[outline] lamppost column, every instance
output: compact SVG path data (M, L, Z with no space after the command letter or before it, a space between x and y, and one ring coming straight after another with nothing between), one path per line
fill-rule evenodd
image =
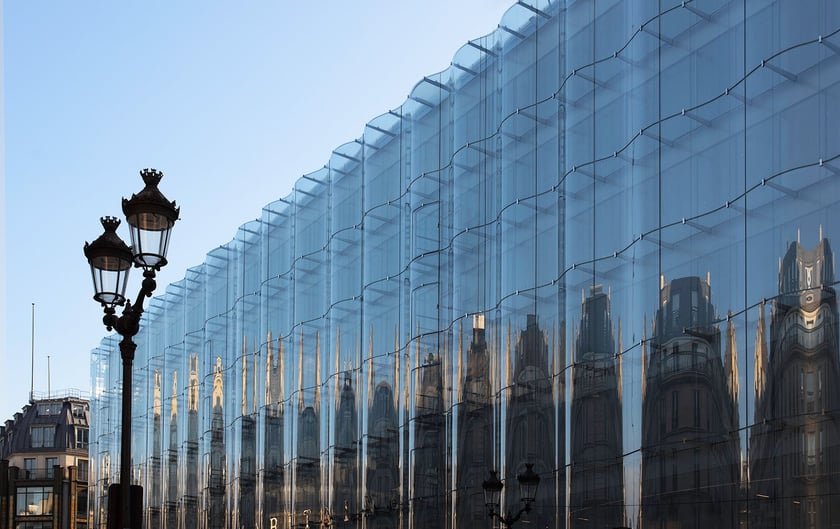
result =
M108 520L108 529L131 528L138 529L142 524L142 520L132 518L131 489L132 371L136 348L133 338L139 331L144 301L155 289L155 274L167 264L166 257L171 229L179 215L179 208L164 197L157 187L163 175L155 169L146 169L140 172L146 187L122 202L122 208L130 227L132 246L128 246L116 233L121 220L106 215L100 219L105 231L100 237L84 246L84 253L90 266L94 285L94 300L101 304L105 313L103 322L109 331L116 330L123 338L119 345L123 366L122 391L119 513L114 513ZM125 297L128 272L132 266L142 268L144 277L140 291L133 306ZM125 309L120 317L115 316L115 307L124 305ZM142 502L142 488L134 501Z
M123 527L130 527L131 515L131 493L131 446L132 394L132 382L133 360L135 355L136 345L130 337L125 337L120 341L120 346L123 368L122 399L121 446L120 473L121 514Z

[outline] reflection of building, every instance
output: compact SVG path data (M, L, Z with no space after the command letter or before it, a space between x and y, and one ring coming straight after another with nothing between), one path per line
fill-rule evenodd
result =
M840 136L831 124L840 112L840 32L840 12L830 0L745 2L653 2L515 1L494 33L474 39L453 57L451 69L421 79L407 100L363 126L360 137L337 147L323 166L299 180L290 194L270 203L179 282L154 296L138 336L137 387L133 475L148 476L153 449L152 372L187 374L187 355L197 355L200 407L178 426L184 468L182 502L198 528L231 521L242 504L239 467L243 451L238 349L246 333L271 332L286 345L285 373L259 369L258 389L286 382L285 397L271 397L279 409L256 416L258 512L281 514L255 520L265 529L305 520L292 512L298 501L300 438L312 426L321 479L310 522L320 506L341 517L339 494L352 494L349 515L370 514L356 525L415 526L417 460L418 395L428 352L442 365L446 529L482 528L483 498L478 489L492 467L505 479L505 508L518 509L516 476L525 461L537 460L541 481L536 509L549 509L551 528L573 523L568 501L587 503L581 492L599 490L577 466L597 456L570 434L597 435L598 424L565 423L571 411L595 406L571 350L596 349L576 342L581 310L571 290L608 281L615 350L621 349L624 494L627 526L731 526L739 475L778 487L743 495L745 510L773 513L765 504L785 484L835 494L827 482L791 470L800 458L811 472L840 472L840 457L832 457L830 422L837 405L826 393L819 423L786 418L801 387L820 386L814 357L791 353L778 342L820 333L780 330L795 312L772 300L779 292L774 261L788 250L774 246L791 223L840 225ZM120 375L118 340L112 334L93 353L96 429L97 513L107 513L106 491L119 469ZM756 372L744 329L764 297L773 305L773 336L768 305L766 360ZM332 346L323 350L321 388L338 386L337 398L323 398L317 417L312 399L316 331ZM722 321L714 325L707 282L688 278L673 281L660 305L659 273L665 269L675 278L710 269L716 278L715 305ZM306 407L297 409L297 339L305 334ZM212 399L217 353L225 367L225 409ZM786 506L830 526L815 497ZM756 524L744 514L752 529L796 524L788 516ZM486 338L464 318L476 313L487 314ZM752 464L740 471L733 430ZM371 325L381 334L369 356L364 336ZM335 355L339 327L353 346ZM397 350L403 366L417 368L391 377ZM575 381L575 402L565 402L565 384ZM785 467L771 459L789 442ZM335 486L341 475L353 475L346 492ZM545 528L529 515L516 526ZM840 383L829 376L825 359L823 389ZM260 364L269 350L261 335ZM754 383L759 395L756 415L751 390ZM735 329L742 344L736 364ZM825 467L819 467L821 433ZM684 310L673 310L677 292Z
M86 529L89 523L88 500L88 457L89 423L88 402L75 396L33 400L0 428L0 529Z
M351 372L347 371L343 375L342 387L338 393L338 404L336 408L336 421L333 493L333 505L336 513L359 513L358 496L358 433L357 394L353 384Z
M840 459L840 427L836 414L840 406L840 366L838 362L838 310L835 290L831 285L834 281L834 261L828 240L822 237L815 248L806 251L798 242L792 243L779 266L779 296L774 300L770 320L769 359L765 339L763 305L756 340L755 424L751 433L751 485L750 497L754 522L762 527L821 528L840 526L840 476L833 470Z
M446 448L444 442L445 436L442 369L439 355L428 354L419 370L419 383L415 394L414 467L414 527L445 527L445 492L447 488L445 465Z
M656 316L650 359L643 359L645 370L642 419L642 491L641 516L644 529L666 527L699 527L732 528L736 523L740 468L737 402L737 354L734 344L734 333L730 327L724 359L721 354L720 331L714 323L716 318L710 299L710 283L697 277L685 277L661 284L659 309Z
M161 527L161 487L162 475L161 470L162 416L162 377L160 371L156 369L153 376L152 443L152 452L150 460L147 492L148 496L148 508L146 525L151 528Z
M485 331L484 316L480 315L473 318L473 337L466 355L466 371L461 382L460 407L458 415L458 455L456 513L457 527L472 528L487 527L489 522L484 501L482 482L487 479L488 470L494 468L492 447L493 406L493 396L490 375L490 365Z
M178 453L178 404L177 381L177 371L173 373L173 379L172 394L170 400L170 410L169 439L167 457L166 486L164 512L166 529L178 529L178 513L177 506L179 490Z
M206 527L210 529L223 529L226 525L227 511L225 507L226 469L225 438L224 399L223 379L224 371L221 357L217 357L214 366L213 387L211 407L210 458L206 497L209 504L205 512L207 517Z
M320 338L316 335L315 359L314 400L313 404L306 404L304 394L304 350L303 335L301 334L299 346L298 379L298 420L297 443L297 462L295 466L295 484L294 513L298 520L303 520L305 511L311 511L310 521L315 521L320 514L321 503L320 498L321 486L320 441Z
M368 439L366 469L366 489L369 503L366 507L370 512L366 527L371 529L382 528L390 529L396 527L398 522L399 488L399 451L398 422L396 406L398 397L391 384L384 380L379 381L374 388L374 373L372 353L373 338L371 333L371 353L368 384ZM395 357L394 363L398 366L399 358Z
M282 520L284 511L283 506L285 470L284 463L284 449L285 445L284 428L284 379L282 375L284 371L284 349L282 340L277 340L278 351L275 358L272 341L270 332L267 339L268 349L266 360L264 455L263 487L264 491L263 516L263 528L271 528L271 519Z
M184 527L198 527L198 488L199 478L198 445L199 420L198 416L199 394L198 359L197 354L191 354L189 358L189 386L187 390L187 433L185 454L186 458L185 474L186 472L184 503Z
M615 356L616 350L610 313L610 298L598 286L591 288L591 295L583 302L580 327L577 338L573 377L571 424L570 510L570 528L597 528L625 526L621 395L621 376Z
M242 353L242 397L241 434L240 438L241 448L239 466L239 494L238 527L255 527L256 500L255 496L256 490L256 366L256 351L253 356L252 368L249 372L249 366L251 362L247 353L245 340L243 338Z
M539 326L536 314L528 314L526 328L520 332L515 345L515 364L511 373L509 368L511 394L508 402L506 433L507 437L506 474L509 484L514 485L517 475L524 471L526 463L533 463L533 469L540 477L540 483L529 519L537 527L560 525L562 518L558 514L558 501L555 494L555 480L556 458L555 454L556 414L553 391L552 374L549 368L549 349L547 339ZM518 509L521 505L518 486L506 486L505 491L505 509ZM510 358L510 333L508 339L508 358Z

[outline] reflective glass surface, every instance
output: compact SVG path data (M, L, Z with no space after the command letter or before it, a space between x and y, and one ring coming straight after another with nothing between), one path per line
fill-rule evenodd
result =
M830 0L565 0L514 4L493 33L473 40L456 52L448 70L424 76L401 106L369 121L361 138L335 148L324 168L301 178L289 196L266 205L261 215L150 302L136 342L132 476L143 488L146 527L262 527L491 528L481 483L495 470L504 484L496 516L549 528L826 528L840 525L840 347L833 246L840 236L840 82L840 5ZM107 487L119 474L121 368L117 338L108 336L92 354L91 509L98 524L107 518ZM527 511L516 478L530 465L541 480Z

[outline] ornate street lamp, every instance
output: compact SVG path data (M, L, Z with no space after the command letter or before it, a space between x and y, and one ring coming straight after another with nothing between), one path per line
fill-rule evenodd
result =
M128 199L123 199L123 211L130 227L132 246L128 247L115 232L121 221L114 217L101 217L104 233L91 243L85 243L84 252L90 265L94 286L94 300L101 304L105 314L103 322L108 330L115 329L122 337L120 349L123 366L120 483L109 490L109 529L140 528L141 520L137 513L141 512L142 489L130 486L132 365L136 348L133 338L138 332L145 298L151 296L156 287L155 275L167 263L166 258L171 230L180 212L174 201L169 202L156 187L164 174L154 169L145 169L139 173L145 182L145 188ZM143 270L144 279L134 305L124 296L131 264ZM121 316L116 316L116 306L125 306ZM114 509L114 504L119 504L119 510Z
M535 500L540 478L533 470L533 463L526 463L526 469L516 477L520 488L520 496L523 506L514 516L509 510L507 515L500 515L500 498L504 485L499 478L495 470L489 470L490 477L482 483L485 497L485 504L487 508L489 517L498 519L504 526L509 527L519 520L524 513L529 512Z

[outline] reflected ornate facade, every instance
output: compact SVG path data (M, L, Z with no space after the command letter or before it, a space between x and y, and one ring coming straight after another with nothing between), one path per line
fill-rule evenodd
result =
M670 527L676 524L685 527L736 527L740 484L740 449L738 435L738 393L737 352L731 334L725 350L721 350L721 331L713 322L720 321L711 302L711 288L708 281L694 276L663 283L654 326L654 337L645 367L645 387L643 402L642 522L644 527Z
M415 408L416 412L414 440L415 453L414 458L414 523L416 527L443 527L445 523L445 494L440 493L447 488L446 458L444 401L441 357L430 353L423 361L422 366L418 370L419 384L415 393Z
M575 362L573 366L573 375L571 415L570 518L570 527L625 527L623 458L623 445L621 360L616 345L610 311L609 297L600 286L591 287L590 296L583 301L582 316L576 339Z
M834 258L829 242L840 223L840 136L832 126L840 117L840 4L831 0L526 1L513 4L493 33L472 40L455 54L449 69L422 77L403 104L369 121L361 137L336 148L322 168L301 178L288 196L265 205L258 219L242 225L233 240L208 252L205 261L150 301L136 342L132 477L143 486L147 529L166 527L290 529L304 527L490 529L481 483L495 470L504 482L501 510L515 515L522 506L516 476L531 463L541 479L533 507L518 523L546 529L748 527L828 528L839 524L840 367ZM107 523L107 487L119 473L121 363L117 339L109 335L92 354L91 452L94 526Z
M520 491L513 485L515 477L526 470L526 464L533 464L533 469L541 478L531 517L538 526L550 524L558 519L558 511L564 507L555 496L555 469L562 468L560 475L565 483L565 465L557 465L556 438L558 434L552 372L554 367L549 365L549 342L538 323L537 314L527 314L526 328L518 333L514 351L515 365L507 370L510 375L507 385L510 393L506 411L507 418L505 427L506 445L506 474L509 485L505 491L505 508L514 512L520 505ZM510 348L510 334L508 334L508 349L507 360L511 361Z
M481 484L487 478L489 469L494 467L493 459L493 384L491 378L491 366L485 326L485 316L474 316L473 321L473 335L466 354L466 368L462 378L460 397L461 406L458 416L458 459L461 463L458 467L457 480L456 517L461 527L487 527L489 522L484 501L484 494Z
M753 522L761 525L812 529L840 525L840 504L835 500L840 491L840 479L831 462L840 461L840 423L835 415L840 406L840 362L838 344L838 309L834 281L834 256L828 240L821 235L818 244L812 249L803 248L798 241L792 243L779 263L779 294L772 302L768 349L765 332L763 304L757 332L756 357L755 424L751 430L751 501L759 506L754 512Z

